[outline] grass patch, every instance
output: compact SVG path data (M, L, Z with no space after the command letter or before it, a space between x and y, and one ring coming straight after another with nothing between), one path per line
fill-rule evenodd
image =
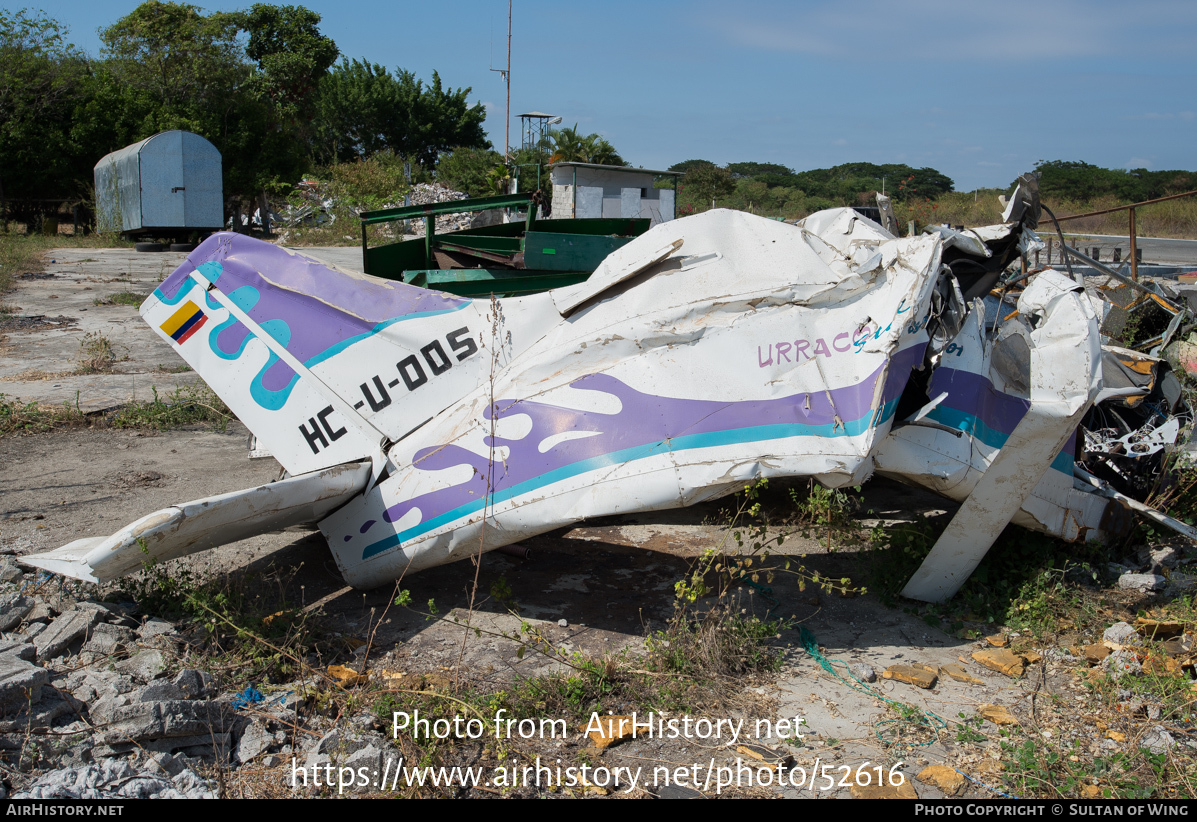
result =
M119 305L123 305L137 308L146 300L146 295L134 292L124 291L114 293L104 297L95 299L93 302L96 306Z
M53 248L83 248L132 247L132 242L113 235L92 234L79 236L61 235L51 237L10 231L0 235L0 293L12 290L21 274L39 274L45 271L44 255Z
M164 373L183 373L190 372L193 370L191 366L185 362L170 364L159 364L157 367L157 371Z
M18 399L11 399L0 393L0 436L40 433L62 428L88 424L88 417L78 410L77 404L65 403L58 405L30 402L25 404Z
M197 382L178 387L163 396L153 387L153 400L133 402L107 413L85 413L80 410L77 396L75 401L58 404L26 402L0 394L0 436L43 433L66 428L79 427L165 430L192 425L209 425L221 431L226 430L228 422L236 417L205 383Z
M226 429L228 421L235 417L220 398L204 383L198 382L179 386L163 398L154 387L152 400L131 403L115 411L106 422L114 428L136 428L163 430L197 424L210 424L222 431Z
M123 598L135 600L143 612L170 620L192 643L192 651L207 656L207 668L221 679L256 684L288 681L302 672L304 658L319 646L323 636L318 617L309 613L289 597L290 584L302 566L282 570L273 568L261 573L225 574L206 580L184 563L146 563L141 572L121 579L118 588Z
M118 346L100 332L89 332L80 342L80 349L77 358L76 374L86 374L109 373L117 362L129 359L127 353L119 353L123 346Z

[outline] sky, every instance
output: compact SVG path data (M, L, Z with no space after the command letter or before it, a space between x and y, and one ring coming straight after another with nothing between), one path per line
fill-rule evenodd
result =
M1005 186L1040 161L1078 160L1109 168L1197 169L1197 2L1077 0L969 2L957 0L855 0L851 2L656 0L590 2L512 0L510 142L519 146L519 113L535 110L561 116L563 124L605 136L630 165L660 170L687 159L778 163L799 171L859 161L933 167L953 178L957 190ZM500 152L504 145L505 84L497 69L506 68L507 0L440 0L432 3L372 0L298 0L322 16L321 31L335 40L343 56L411 71L427 82L435 70L449 88L470 87L470 100L486 105L489 138ZM101 51L98 31L139 5L131 0L64 0L38 5L28 4L69 25L72 42L97 57ZM205 11L244 9L250 2L198 2ZM23 6L4 1L0 7L12 11Z

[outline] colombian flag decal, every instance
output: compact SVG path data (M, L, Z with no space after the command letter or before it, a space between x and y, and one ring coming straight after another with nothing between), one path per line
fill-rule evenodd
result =
M207 316L192 301L187 301L159 327L177 343L181 345L206 322Z

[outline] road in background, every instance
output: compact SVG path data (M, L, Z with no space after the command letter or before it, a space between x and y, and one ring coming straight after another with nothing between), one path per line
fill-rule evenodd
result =
M1137 248L1141 249L1142 262L1182 265L1192 265L1197 269L1197 240L1143 237L1136 237ZM1086 249L1096 247L1100 249L1100 262L1108 262L1112 260L1115 247L1121 249L1120 256L1123 261L1129 256L1130 236L1083 234L1072 234L1064 232L1066 241L1084 253L1088 253ZM1037 232L1044 241L1055 236L1045 224L1041 223Z

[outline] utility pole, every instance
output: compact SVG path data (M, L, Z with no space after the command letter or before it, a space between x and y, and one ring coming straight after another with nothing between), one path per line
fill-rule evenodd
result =
M506 83L506 110L505 133L505 148L504 157L506 163L509 157L510 102L511 68L511 32L512 10L512 0L509 0L509 4L507 48L507 67L505 75Z

